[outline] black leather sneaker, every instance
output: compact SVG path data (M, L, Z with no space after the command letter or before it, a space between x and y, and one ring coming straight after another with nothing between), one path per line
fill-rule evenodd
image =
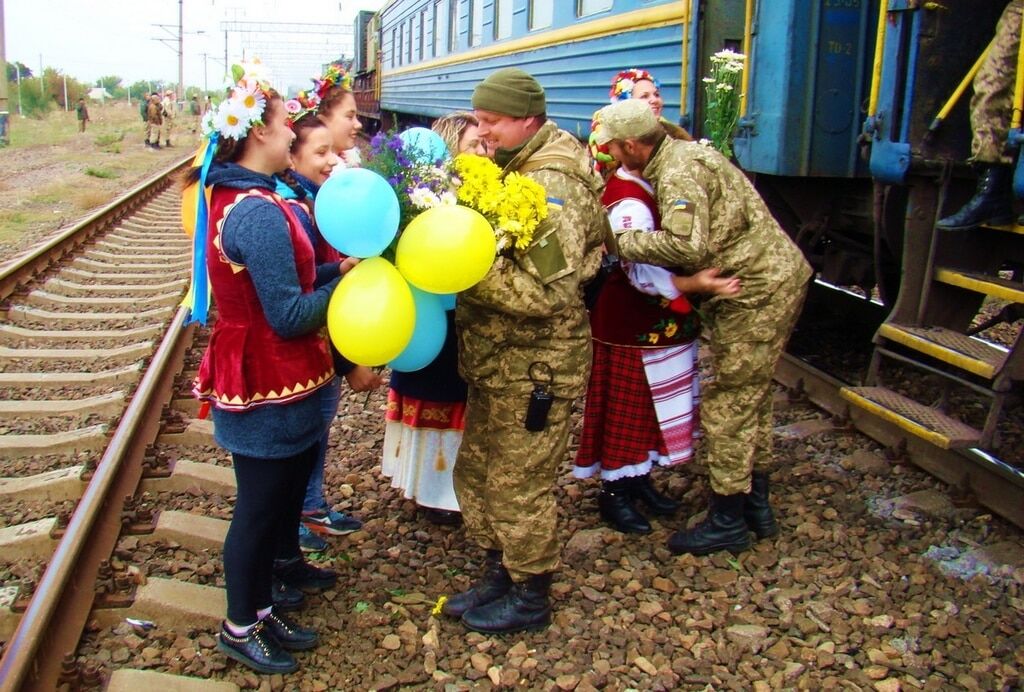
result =
M283 613L278 613L276 606L262 621L284 649L295 651L307 650L315 647L319 640L318 635L314 630L303 627Z
M338 575L334 571L317 567L307 562L300 556L284 561L275 561L273 573L277 579L287 585L307 593L317 593L330 588L336 584Z
M301 610L305 604L305 594L300 590L282 582L275 578L272 581L272 595L273 605L278 611L287 612Z
M298 665L293 656L286 651L261 620L255 624L250 632L244 637L235 636L223 625L218 637L217 647L224 654L257 672L267 674L287 674L298 670Z

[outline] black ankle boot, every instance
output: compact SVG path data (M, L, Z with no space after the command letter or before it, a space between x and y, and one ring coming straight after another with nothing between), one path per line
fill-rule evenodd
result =
M652 528L648 520L635 508L633 496L627 483L629 479L614 481L604 481L598 500L599 513L603 520L613 528L624 533L646 534L651 532Z
M744 509L748 495L741 493L726 496L712 493L709 510L706 519L692 529L677 532L670 537L668 543L669 550L675 554L690 553L696 555L704 555L727 549L735 555L750 548L750 539L746 522L744 518Z
M457 594L446 600L442 608L442 613L448 617L459 618L466 612L472 608L489 603L504 596L514 586L511 577L502 563L502 552L498 550L486 550L486 556L484 573L480 579L472 584L467 591Z
M767 472L754 471L752 475L752 487L751 492L747 497L744 509L744 519L749 530L753 531L760 540L779 534L779 528L769 501L769 478Z
M1012 223L1014 219L1012 204L1012 169L1010 165L996 164L985 164L980 167L979 176L975 195L956 213L938 221L936 225L940 230L964 230L983 224L1002 225Z
M510 590L501 598L468 610L462 616L461 621L469 630L491 634L503 634L544 628L550 624L551 612L549 593L552 577L551 573L530 576L525 582L514 583Z
M652 482L649 473L630 479L630 490L634 498L643 502L651 513L660 516L669 516L680 509L681 503L663 495L657 491Z

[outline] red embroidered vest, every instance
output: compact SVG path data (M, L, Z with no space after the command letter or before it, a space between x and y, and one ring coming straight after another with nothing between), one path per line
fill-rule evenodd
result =
M236 204L251 195L262 197L282 209L288 222L301 292L313 292L315 277L314 250L303 228L288 204L277 195L261 189L240 190L215 186L212 192L207 250L207 266L217 317L193 387L193 392L198 398L212 401L217 408L238 411L265 404L283 404L303 398L330 381L334 375L333 363L322 330L287 339L280 337L270 326L261 307L255 288L245 266L232 263L222 251L220 233L225 219Z
M694 312L682 316L668 309L668 300L660 296L646 294L633 287L622 267L616 267L604 283L590 315L592 334L595 340L613 345L654 348L661 348L691 342L699 332L699 319ZM652 213L656 228L660 228L660 216L656 202L643 186L636 182L613 175L608 181L601 200L607 210L625 199L634 199L643 203Z

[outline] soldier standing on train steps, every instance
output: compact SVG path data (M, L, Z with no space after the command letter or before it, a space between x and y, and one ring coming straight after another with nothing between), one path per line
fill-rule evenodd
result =
M1008 133L1012 118L1014 87L1021 36L1022 16L1024 12L1024 0L1012 0L1003 11L987 56L973 82L974 93L970 105L970 118L972 130L971 159L979 171L976 193L959 211L938 221L936 225L941 230L965 230L982 224L1005 225L1014 221L1012 201L1013 157L1006 152Z
M549 585L560 560L554 487L570 436L572 400L584 393L591 364L591 336L580 287L596 275L601 259L601 245L609 226L597 194L602 182L591 170L587 153L574 137L546 120L545 92L535 78L517 68L504 68L491 74L475 88L472 99L481 135L504 174L518 171L544 186L549 212L526 249L502 253L481 282L459 295L456 314L459 342L460 371L468 385L465 433L454 469L454 484L468 538L486 550L484 575L467 590L445 601L443 614L458 618L470 629L487 633L505 633L545 627L550 621Z
M699 412L705 436L704 461L709 470L712 495L706 519L690 530L678 531L668 541L671 552L701 555L725 549L736 553L750 547L749 530L764 538L779 532L769 500L768 468L772 452L771 382L775 366L798 316L812 271L802 254L776 222L750 181L718 151L700 144L668 139L646 102L629 99L599 110L602 125L597 144L608 144L609 153L629 169L643 172L643 177L654 187L662 221L661 232L615 230L620 259L678 267L689 274L712 267L741 280L744 290L737 297L714 297L704 305L715 379L704 390Z

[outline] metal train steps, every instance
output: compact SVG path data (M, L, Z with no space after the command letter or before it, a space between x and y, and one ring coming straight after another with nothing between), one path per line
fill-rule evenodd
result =
M978 447L981 437L981 432L932 408L914 401L883 387L843 387L840 391L841 396L851 403L943 449Z
M965 371L991 380L1001 371L1008 355L1008 351L983 341L943 327L914 327L885 322L878 330L878 335Z
M1010 280L978 273L974 273L947 268L938 267L934 276L936 281L1007 301L1015 303L1024 303L1024 285Z

